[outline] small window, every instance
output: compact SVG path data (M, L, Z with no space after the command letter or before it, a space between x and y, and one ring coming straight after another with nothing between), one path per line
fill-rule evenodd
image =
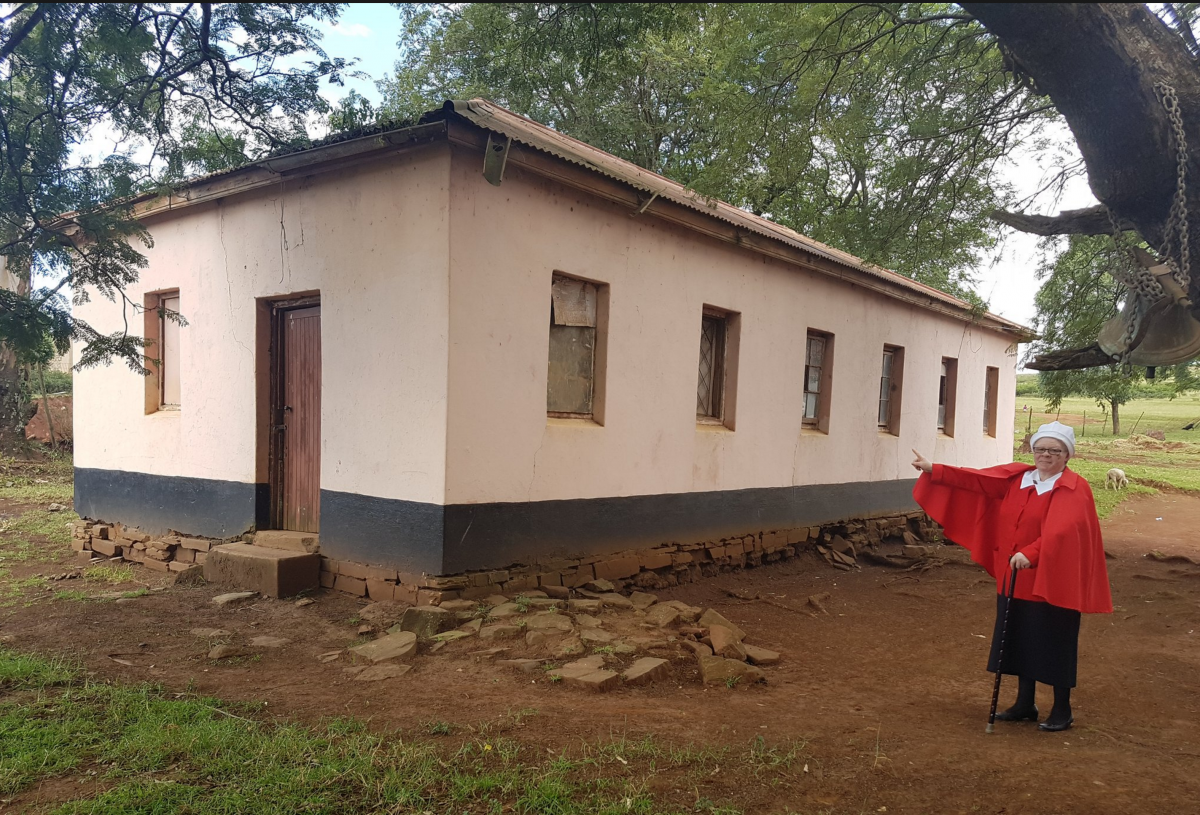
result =
M180 314L180 295L178 290L146 294L144 302L144 329L146 366L151 373L146 378L146 413L180 408L181 402L180 330L184 322Z
M809 331L807 335L804 380L803 427L828 434L833 356L833 335L817 331Z
M985 434L992 437L996 437L997 427L998 395L999 391L999 368L988 366L986 370L984 397L984 406L983 429Z
M592 419L598 421L603 394L604 346L603 326L606 322L607 286L556 274L552 277L547 390L547 411L550 416Z
M955 409L957 386L957 359L943 357L941 364L938 405L938 429L948 436L954 437Z
M892 435L899 435L902 391L904 348L884 345L881 373L878 418L878 428Z
M725 361L728 327L725 315L706 311L702 318L697 393L697 402L696 411L698 419L723 420L725 376Z

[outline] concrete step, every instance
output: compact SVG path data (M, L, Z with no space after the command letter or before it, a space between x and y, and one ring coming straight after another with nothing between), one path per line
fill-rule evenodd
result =
M254 545L261 547L288 551L314 553L319 552L319 535L312 533L281 530L264 530L256 533L254 537Z
M233 543L212 547L204 564L204 577L209 582L255 591L270 597L287 597L303 591L317 588L319 584L319 557L316 553L290 551L242 543Z

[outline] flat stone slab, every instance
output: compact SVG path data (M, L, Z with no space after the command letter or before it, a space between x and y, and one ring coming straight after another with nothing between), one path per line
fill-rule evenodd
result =
M550 597L557 599L565 600L569 599L570 593L570 589L563 586L544 586L543 591Z
M603 657L599 655L592 655L567 664L553 670L550 674L552 676L559 676L564 678L574 675L582 675L594 672L603 668L605 664Z
M431 639L437 642L450 642L474 636L474 632L458 630L453 630L434 635Z
M313 533L279 530L264 530L256 533L254 537L254 545L266 548L305 553L315 553L319 551L319 536Z
M569 601L568 606L569 611L576 613L583 613L596 614L601 611L603 605L601 601L597 599L574 599Z
M512 668L525 673L533 673L539 670L542 664L542 660L532 659L523 659L508 659L496 660L495 665L505 667Z
M652 594L634 591L630 596L629 599L635 609L642 611L646 610L657 602L657 596Z
M196 637L208 639L231 636L231 632L227 630L218 628L192 628L189 633Z
M722 626L730 630L739 642L746 638L746 632L741 629L717 612L710 608L703 613L699 618L698 622L701 627L710 629L714 626Z
M405 608L393 602L375 602L364 607L357 613L360 618L377 623L385 627L393 625L402 618Z
M583 587L588 590L599 593L610 593L615 591L615 587L613 583L606 579L601 578L585 583Z
M402 632L391 633L371 642L349 649L351 653L373 662L380 662L392 659L403 659L415 654L417 647L417 635L412 632L400 631Z
M681 644L692 652L697 656L714 656L711 647L707 644L690 640L682 640Z
M473 611L478 608L478 604L470 600L455 599L442 601L439 606L444 610L452 612L469 611Z
M481 627L478 633L479 638L484 640L499 639L510 639L515 638L521 635L523 629L519 626L506 624L496 624Z
M473 619L459 626L454 630L464 632L470 634L478 634L482 627L482 620L478 619Z
M563 681L567 684L593 692L604 692L614 689L619 683L619 676L615 671L607 670L599 670L580 675L564 676Z
M287 638L265 635L252 638L250 641L251 646L257 648L280 648L291 643L293 641Z
M582 642L578 637L573 636L566 639L559 644L556 650L557 656L562 657L577 656L583 653L585 648Z
M575 622L582 628L600 628L602 625L600 618L581 613L574 616Z
M259 594L255 591L246 591L242 592L235 592L222 594L214 597L212 601L215 605L222 606L230 606L239 604L254 598Z
M241 543L232 543L213 547L208 554L204 564L204 577L208 582L230 585L259 592L268 597L286 597L319 587L319 556L314 553L288 551Z
M412 666L404 664L385 663L371 666L360 672L354 677L355 681L363 682L376 681L400 677L412 670Z
M527 607L540 610L563 608L567 605L563 600L545 597L537 597L527 600Z
M630 599L620 594L612 592L602 594L597 598L606 607L621 609L633 609L634 605Z
M340 657L343 651L340 650L336 651L328 652L318 655L318 660L323 664L337 661Z
M455 626L457 619L452 612L437 606L419 606L405 609L399 623L391 628L390 632L402 631L414 633L421 639L428 639Z
M520 609L517 604L505 601L491 608L487 617L497 619L511 617L521 614Z
M697 656L704 684L719 685L749 684L766 680L766 675L761 669L740 661L716 656Z
M564 636L564 632L557 630L531 630L526 632L525 637L525 641L528 646L533 647L549 643L558 641Z
M552 612L544 612L529 616L525 620L527 630L532 630L570 632L573 628L573 624L570 618L564 615Z
M781 654L777 652L764 648L748 644L742 643L744 649L750 662L756 665L773 665L778 663L781 658Z
M606 644L611 642L617 638L615 634L599 629L593 628L581 630L579 634L581 641L588 644Z
M747 652L733 632L725 626L713 624L709 630L709 642L715 655L742 661L746 660Z
M646 622L651 625L659 627L667 627L679 621L680 617L680 611L671 605L663 604L658 604L649 608L646 614Z
M503 595L495 594L497 595L491 595L485 598L482 602L485 605L495 607L509 602L509 598Z
M680 612L680 619L687 623L694 623L701 615L702 609L683 603L682 601L672 600L661 604L670 606L676 609Z
M221 659L251 655L254 653L245 647L225 644L213 647L208 653L208 659Z
M623 672L623 677L628 684L639 685L663 680L669 677L669 664L668 660L651 657L645 657L635 661Z

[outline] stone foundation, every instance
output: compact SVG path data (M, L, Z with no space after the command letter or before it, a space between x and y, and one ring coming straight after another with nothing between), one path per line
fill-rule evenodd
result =
M437 605L448 599L479 599L495 594L509 595L549 586L575 588L597 579L609 580L620 590L626 588L654 589L677 585L720 573L789 559L806 550L839 553L842 567L863 547L875 547L887 541L912 545L941 541L941 529L921 511L814 527L764 531L703 543L668 543L649 549L558 560L552 562L445 576L407 574L394 569L320 557L320 586L380 601L392 601L415 605ZM212 546L233 542L254 543L254 533L222 540L172 535L153 537L131 527L83 520L74 523L72 544L81 558L131 561L162 572L200 571Z

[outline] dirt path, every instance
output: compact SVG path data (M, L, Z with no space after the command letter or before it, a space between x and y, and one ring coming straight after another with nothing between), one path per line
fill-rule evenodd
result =
M310 607L269 600L225 611L212 606L213 588L174 588L124 602L48 602L0 611L0 633L20 650L75 654L102 677L124 681L149 680L230 699L266 702L275 713L309 720L349 714L423 738L430 722L445 721L463 728L532 709L508 735L550 748L650 734L667 743L743 744L761 734L769 743L800 739L807 772L798 771L787 784L764 788L751 777L714 777L701 789L673 790L671 778L655 780L656 790L685 808L700 795L739 802L748 812L913 813L1187 813L1200 811L1200 695L1200 565L1146 559L1149 549L1200 560L1200 498L1175 493L1130 499L1104 524L1116 614L1084 617L1074 730L1052 736L1029 725L998 725L996 735L983 734L993 677L983 671L994 606L992 581L970 564L952 563L920 573L869 567L850 573L831 570L814 556L657 593L718 610L751 633L751 641L784 652L785 662L769 670L769 685L750 688L703 688L689 660L677 658L673 683L594 696L467 655L479 644L456 643L420 660L405 678L370 684L352 681L339 663L321 664L316 657L355 640L360 600L323 592ZM250 660L217 663L205 658L206 644L188 632L195 627L225 628L241 638L267 634L291 638L292 644ZM796 613L771 604L730 599L725 588L800 606L809 595L829 592L825 616ZM1006 707L1015 689L1009 685L1001 697Z

